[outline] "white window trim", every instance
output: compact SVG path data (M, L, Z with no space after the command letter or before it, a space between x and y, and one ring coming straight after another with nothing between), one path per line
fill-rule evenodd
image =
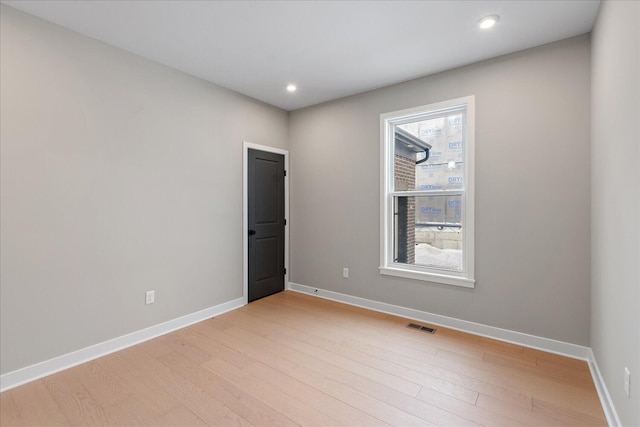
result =
M380 172L381 210L380 221L380 265L379 270L381 274L405 278L471 288L475 287L474 221L475 151L475 95L403 110L382 114L380 118L381 151ZM465 185L462 218L465 229L463 236L463 272L443 271L428 267L394 263L392 258L393 254L392 197L399 195L428 195L461 193L460 190L429 191L423 192L390 191L393 187L393 172L394 138L393 133L394 125L405 123L464 106L466 109L464 159Z

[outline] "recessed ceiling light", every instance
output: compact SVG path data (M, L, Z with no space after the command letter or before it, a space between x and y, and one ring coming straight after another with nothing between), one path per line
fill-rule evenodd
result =
M488 29L492 27L497 23L499 19L499 15L490 15L485 17L484 17L478 21L478 24L479 28L484 29Z
M288 92L295 92L297 90L297 86L293 84L288 84L286 88Z

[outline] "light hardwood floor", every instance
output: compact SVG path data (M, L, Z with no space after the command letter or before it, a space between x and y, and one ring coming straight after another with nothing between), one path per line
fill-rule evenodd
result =
M200 426L204 425L425 426L504 426L607 425L586 362L579 361L438 327L434 335L408 328L408 320L292 292L282 292L220 316L0 394L0 422L1 426L87 425Z

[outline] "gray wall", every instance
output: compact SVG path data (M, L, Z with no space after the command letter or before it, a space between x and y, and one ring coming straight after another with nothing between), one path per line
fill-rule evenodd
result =
M288 127L287 113L3 6L0 27L1 198L0 369L1 374L239 297L242 292L241 201L241 140L291 149L291 281L298 283L592 347L624 425L640 424L637 379L640 372L640 266L639 86L638 2L603 2L594 35L592 59L587 35L291 113ZM377 271L379 259L379 114L471 94L476 95L477 124L476 193L476 289L468 289L380 276ZM632 400L622 394L622 369L628 365L634 376ZM157 290L156 304L144 306L144 290ZM350 267L350 279L341 279L341 267ZM593 139L589 148L591 113ZM594 108L590 113L590 83Z
M287 113L48 23L2 5L1 14L1 231L1 373L7 372L242 296L242 183L242 140L287 148ZM144 290L156 289L156 304L144 306Z
M290 113L291 187L291 280L296 283L582 345L589 345L590 275L589 263L590 185L590 38L586 35L298 111ZM476 95L476 289L468 289L379 275L379 143L379 114L469 95ZM350 279L341 278L342 267L350 267Z
M592 68L592 154L593 164L591 177L592 189L592 303L591 344L599 367L623 425L628 426L640 426L640 172L640 29L640 2L604 1L601 6L593 35ZM632 374L630 399L623 392L623 370L626 365Z

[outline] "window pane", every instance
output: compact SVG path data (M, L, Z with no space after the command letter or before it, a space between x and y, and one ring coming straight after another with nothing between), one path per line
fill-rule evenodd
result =
M423 266L452 271L462 271L462 242L463 231L461 214L462 210L462 195L433 195L435 196L394 197L394 262L399 263Z
M381 229L380 274L474 288L474 194L473 189L475 96L460 98L383 114L380 117L381 131L382 168Z
M464 115L459 112L442 117L408 123L396 126L394 150L394 182L396 191L464 189L463 127ZM425 147L430 146L429 157L426 161L420 162L425 156Z

